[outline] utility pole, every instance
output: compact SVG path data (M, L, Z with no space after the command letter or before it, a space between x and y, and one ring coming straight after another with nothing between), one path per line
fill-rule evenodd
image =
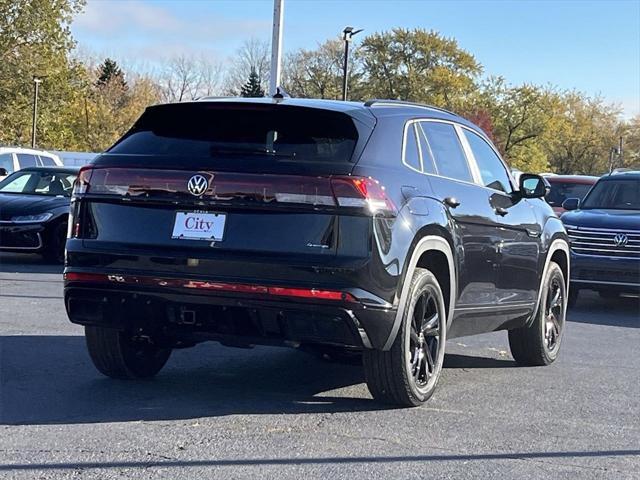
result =
M619 160L620 166L624 166L623 153L623 137L622 134L619 138L619 143L618 150Z
M343 102L347 100L348 76L348 68L349 48L349 44L351 41L353 36L362 31L362 28L354 31L354 27L348 26L343 30L343 39L345 43L345 48L343 68L343 79L342 98Z
M33 109L32 128L32 132L31 147L35 149L36 143L36 139L37 117L37 107L38 101L39 85L42 80L34 75L33 79L34 85Z
M273 28L271 45L272 49L270 71L270 85L269 92L270 96L274 96L277 92L277 88L280 86L281 74L281 61L282 39L282 31L284 0L274 0Z

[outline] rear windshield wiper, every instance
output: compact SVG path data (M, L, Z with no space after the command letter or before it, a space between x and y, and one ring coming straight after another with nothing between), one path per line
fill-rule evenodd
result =
M294 153L288 153L278 152L274 150L270 149L246 149L240 148L218 147L211 147L210 150L211 154L236 155L256 155L277 157L288 158L295 158L296 154Z

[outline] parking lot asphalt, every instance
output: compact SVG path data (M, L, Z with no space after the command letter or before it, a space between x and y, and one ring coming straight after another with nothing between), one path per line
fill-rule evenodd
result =
M582 293L577 307L570 311L560 359L550 367L518 368L509 353L506 332L450 340L439 388L427 405L413 409L390 409L375 403L369 395L360 366L331 363L295 350L260 347L248 350L233 349L210 343L174 352L166 367L154 380L137 382L116 381L100 376L91 364L84 343L82 328L69 324L63 306L61 268L44 264L36 257L0 254L0 478L34 479L191 478L474 478L615 479L640 478L640 304L636 298L605 302L595 294Z

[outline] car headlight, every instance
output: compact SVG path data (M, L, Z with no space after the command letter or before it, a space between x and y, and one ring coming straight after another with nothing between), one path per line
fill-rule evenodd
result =
M11 221L15 223L41 223L46 221L50 219L53 215L52 213L43 213L41 214L31 215L17 216L11 217Z

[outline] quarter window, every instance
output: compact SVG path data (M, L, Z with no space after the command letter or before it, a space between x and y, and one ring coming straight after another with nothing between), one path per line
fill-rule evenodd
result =
M425 134L436 165L438 174L442 176L468 182L473 182L471 172L461 145L456 133L455 129L451 124L439 122L423 122L421 126Z
M484 186L505 192L511 192L511 184L505 166L495 152L483 138L476 134L466 129L464 131L476 161Z
M56 166L56 164L53 158L46 156L40 155L39 157L40 161L43 166Z
M406 129L406 133L403 156L404 154L404 163L411 168L419 172L422 172L421 163L419 154L418 145L416 139L416 134L414 126L416 124L410 124Z

